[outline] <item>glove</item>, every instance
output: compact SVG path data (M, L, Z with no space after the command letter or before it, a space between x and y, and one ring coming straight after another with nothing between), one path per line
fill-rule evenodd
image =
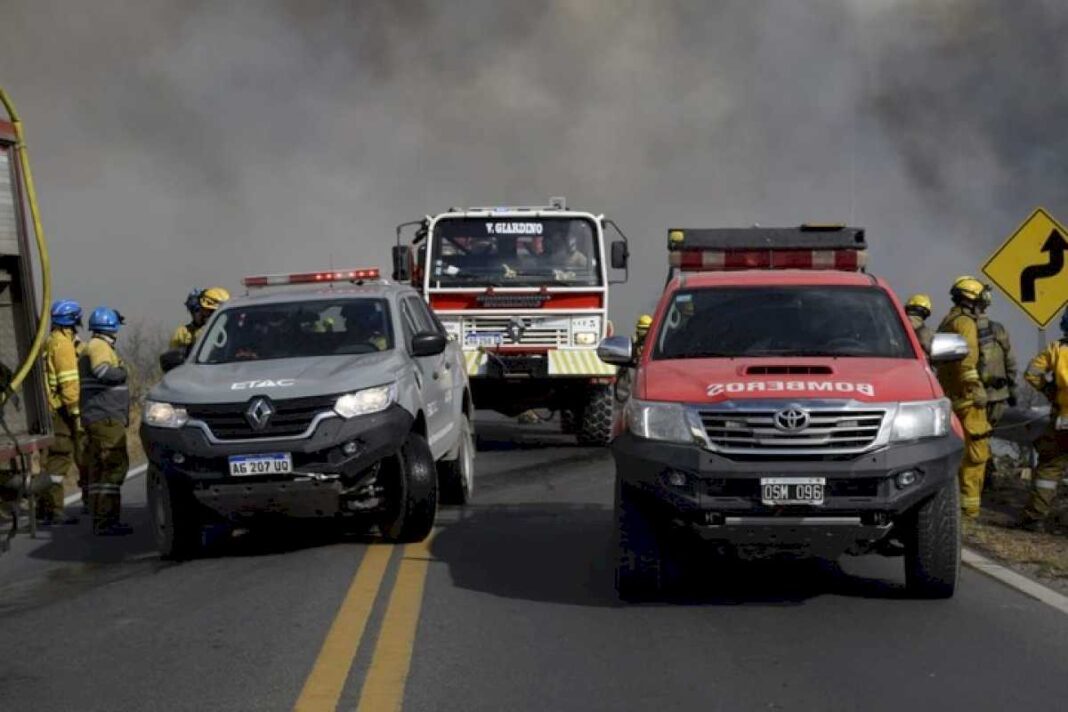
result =
M1009 407L1016 407L1018 402L1015 392L1011 393L1007 401Z

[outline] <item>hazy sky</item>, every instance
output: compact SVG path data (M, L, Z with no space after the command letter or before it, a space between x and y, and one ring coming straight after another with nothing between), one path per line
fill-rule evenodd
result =
M919 288L933 293L941 316L953 276L973 271L1037 204L1068 220L1068 97L1061 81L1068 71L1068 4L1060 0L825 0L646 2L596 0L409 2L217 2L0 0L0 81L16 100L26 123L59 295L116 305L134 318L177 323L188 288L219 283L236 290L242 274L376 264L386 267L395 224L461 204L543 203L551 194L615 219L633 238L631 282L614 293L613 317L627 325L658 296L666 272L665 239L667 227L846 221L868 227L875 271L888 277L902 296ZM1010 320L1027 356L1033 350L1034 331L1002 304L996 314Z

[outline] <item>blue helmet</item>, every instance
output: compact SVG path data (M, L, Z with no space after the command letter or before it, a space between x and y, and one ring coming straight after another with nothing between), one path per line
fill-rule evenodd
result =
M78 325L82 317L82 308L76 301L59 299L53 302L50 313L52 325L66 327L70 327Z
M125 319L116 311L105 306L99 306L90 315L88 324L90 331L107 334L114 334L118 332Z
M188 295L184 305L191 315L195 315L199 307L200 296L204 291L198 288L194 288Z

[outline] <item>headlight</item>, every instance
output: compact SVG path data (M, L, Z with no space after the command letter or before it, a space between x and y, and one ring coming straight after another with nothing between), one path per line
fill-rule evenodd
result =
M580 346L591 346L597 343L597 333L592 331L583 331L574 333L574 344Z
M143 410L143 422L147 425L157 427L175 429L183 427L189 419L186 408L168 403L145 400Z
M631 398L626 404L625 413L628 430L638 437L655 440L684 443L700 443L704 441L704 434L699 424L693 420L689 411L680 404L642 401Z
M394 383L381 386L373 387L340 396L335 404L334 409L337 414L346 419L368 414L379 412L385 409L394 401L396 392Z
M892 426L891 441L909 441L925 438L945 436L948 432L951 411L950 403L946 398L932 401L908 402L899 404Z

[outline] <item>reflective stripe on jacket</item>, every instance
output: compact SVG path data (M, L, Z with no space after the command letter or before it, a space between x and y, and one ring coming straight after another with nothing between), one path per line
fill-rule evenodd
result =
M82 345L73 328L61 327L52 330L45 345L45 366L49 400L49 404L53 412L65 409L70 414L75 416L79 415L79 403L80 395L78 361Z
M114 419L128 424L130 401L126 369L114 349L110 340L99 335L94 335L84 348L79 363L81 383L81 403L82 421L86 424L107 419Z

